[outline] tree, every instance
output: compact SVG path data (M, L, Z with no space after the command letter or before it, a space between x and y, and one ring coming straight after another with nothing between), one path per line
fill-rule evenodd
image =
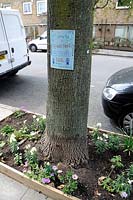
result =
M88 106L90 85L91 71L91 51L92 33L93 11L93 0L48 0L48 90L47 113L47 126L45 135L42 137L38 146L41 154L45 158L49 158L55 161L63 161L69 164L77 165L85 162L88 160L87 137L87 126ZM50 34L50 30L75 30L75 40L74 63L74 70L67 70L57 69L51 68Z
M87 161L88 161L87 128L88 104L89 100L89 96L91 73L91 55L92 37L93 15L94 7L96 3L102 3L101 8L106 6L111 0L66 0L48 0L48 90L47 113L47 126L45 135L41 139L38 145L38 148L40 152L41 158L48 159L55 161L62 161L68 164L78 165ZM74 64L74 70L67 71L69 70L56 69L51 67L51 55L50 30L75 30L75 41ZM127 3L132 5L132 1L128 0L123 0L127 2Z

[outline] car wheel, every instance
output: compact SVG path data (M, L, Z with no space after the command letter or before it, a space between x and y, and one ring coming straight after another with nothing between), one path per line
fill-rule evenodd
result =
M36 45L32 44L29 46L29 48L31 51L32 52L36 52L37 50L37 49Z
M129 109L129 110L123 113L119 119L118 123L119 121L119 125L126 133L130 134L131 130L133 131L133 109Z

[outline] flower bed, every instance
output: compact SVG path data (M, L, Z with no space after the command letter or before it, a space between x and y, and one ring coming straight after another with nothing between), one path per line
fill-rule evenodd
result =
M133 142L132 135L128 136L128 137L113 133L109 133L105 131L99 130L99 128L89 128L88 139L88 145L89 157L88 166L75 169L70 166L66 166L62 163L56 163L44 162L37 157L37 152L35 147L39 138L41 137L45 129L45 120L42 116L38 116L31 113L27 113L23 111L17 111L0 122L0 172L4 173L29 186L31 185L33 189L40 191L54 199L77 199L77 198L85 200L90 199L102 199L119 200L124 198L131 199L133 198L132 192L133 168L132 158L133 152ZM68 196L70 194L76 196L74 197ZM53 195L55 191L58 194ZM49 185L54 188L50 189ZM62 193L68 194L66 196ZM39 186L34 187L36 184ZM32 179L33 183L30 182ZM51 193L48 191L51 190Z
M1 162L0 163L0 172L12 178L28 187L44 194L47 196L53 198L51 199L62 200L79 200L78 198L66 195L62 192L61 191L54 188L48 185L44 185L40 183L37 181L33 180L29 178L19 171L13 168L12 168L5 164Z

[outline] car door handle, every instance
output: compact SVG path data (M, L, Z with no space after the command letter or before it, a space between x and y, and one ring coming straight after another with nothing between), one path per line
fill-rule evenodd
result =
M11 48L11 52L14 53L14 48Z

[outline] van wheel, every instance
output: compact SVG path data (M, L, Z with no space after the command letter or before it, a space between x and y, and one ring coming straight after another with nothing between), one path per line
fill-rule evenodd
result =
M31 51L32 52L36 52L37 50L37 49L36 45L32 44L29 46L29 48Z

